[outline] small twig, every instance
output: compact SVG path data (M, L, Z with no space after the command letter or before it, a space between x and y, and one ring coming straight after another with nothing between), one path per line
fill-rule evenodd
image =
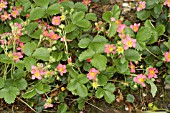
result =
M103 112L105 111L100 108L88 102L85 102L90 105Z
M30 108L33 112L38 113L37 111L36 111L28 104L23 100L21 98L17 97L18 101L19 100Z
M159 59L157 56L148 49L146 48L147 53L148 52L156 58Z

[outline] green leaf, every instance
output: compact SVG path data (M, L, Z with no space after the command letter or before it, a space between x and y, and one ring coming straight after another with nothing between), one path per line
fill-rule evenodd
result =
M152 97L155 97L157 91L157 87L152 80L150 80L148 81L151 87L151 91Z
M109 31L109 36L110 38L114 36L115 35L117 30L117 27L116 23L111 23L109 29L108 33Z
M70 91L76 90L77 88L77 80L75 79L71 79L67 86L67 89Z
M38 27L38 23L36 22L33 22L29 23L26 27L27 33L29 34L33 33L34 30Z
M79 21L83 19L85 14L85 13L81 11L82 12L75 12L72 17L72 20L73 24L74 24Z
M34 1L37 5L42 7L47 8L50 0L34 0Z
M74 3L71 1L64 1L60 3L64 8L64 9L69 10L74 7Z
M170 75L166 75L165 79L166 83L170 84Z
M102 16L103 20L104 20L109 23L110 21L111 23L111 17L113 16L112 12L108 11L104 12Z
M115 95L111 93L113 92L108 91L105 91L104 94L104 98L106 102L110 104L111 103L115 100Z
M126 97L126 100L131 103L133 103L135 98L132 94L128 94Z
M36 47L36 46L35 42L30 42L32 43L29 42L25 44L23 50L25 55L30 56L31 56L31 55L35 49Z
M10 64L14 63L13 62L13 60L4 54L0 54L0 62Z
M55 15L60 13L60 10L62 6L60 4L56 3L54 4L52 4L52 5L48 7L47 12L47 14L51 15Z
M120 13L121 12L118 5L114 5L112 9L113 16L115 19L119 19Z
M114 92L116 88L115 89L115 85L111 83L108 83L102 88L110 92Z
M158 4L154 7L154 11L156 14L160 14L162 11L162 4Z
M95 53L92 49L88 49L86 50L79 55L79 57L78 57L80 62L83 62L81 61L85 60L89 58L93 58L92 57Z
M81 110L83 109L86 99L81 97L79 97L77 101L78 103L78 109Z
M22 79L16 80L15 79L14 84L18 89L22 90L26 89L27 85L27 82L24 78L20 78Z
M103 53L104 53L105 43L93 43L95 42L91 43L90 42L89 49L93 49L91 50L95 51L96 54Z
M76 24L78 27L87 28L89 28L91 25L90 21L89 21L85 19L79 21L77 21Z
M146 10L142 10L142 11L137 12L137 17L141 20L145 20L150 17L150 11Z
M156 31L157 31L159 36L164 34L165 30L165 26L161 24L156 27Z
M31 70L31 66L33 65L36 65L36 60L30 57L25 57L24 59L24 63L28 72L32 71Z
M64 103L63 103L59 105L59 109L58 107L57 113L66 113L67 109L67 105Z
M13 74L14 80L17 80L23 77L25 73L24 70L20 70L18 69L14 71Z
M64 27L66 33L69 33L75 30L76 26L74 24L70 23Z
M27 99L30 98L31 98L36 95L36 91L33 89L29 91L28 91L22 95L22 97Z
M78 83L77 88L77 94L81 97L85 97L89 94L88 93L86 86L82 84Z
M146 9L150 9L154 7L155 5L159 3L159 0L152 0L154 1L150 0L146 0Z
M88 82L89 80L85 74L79 74L77 80L79 83L84 84Z
M30 13L29 19L32 20L36 20L43 17L45 14L45 9L39 7L35 7L37 8L32 9Z
M104 43L105 41L105 43L109 41L106 39L106 37L100 35L96 35L93 40L93 42L99 42Z
M139 52L133 49L129 49L125 51L125 58L131 61L139 61L140 60L140 56Z
M101 86L107 85L106 84L108 80L108 79L105 75L100 74L97 76L98 82L98 84Z
M24 43L29 42L31 39L32 38L27 35L23 35L21 36L20 37L20 41Z
M149 27L152 31L155 31L155 28L151 21L152 20L146 20L144 24L145 27Z
M138 32L136 36L137 41L139 42L143 41L142 42L150 39L151 35L151 31L149 27L141 27Z
M148 42L146 43L148 44L152 44L156 42L157 42L159 37L158 38L158 33L156 31L152 31L152 34Z
M42 29L39 29L37 30L32 34L30 35L29 36L36 39L40 39L40 35L42 35Z
M98 54L94 55L94 57L92 59L91 64L99 70L102 71L106 69L107 58L103 55L99 54Z
M95 94L96 98L100 98L99 99L103 97L104 95L104 90L100 87L99 87L96 92Z
M37 59L39 59L44 61L48 61L49 60L50 54L47 48L39 47L41 48L39 48L34 52L32 56L36 58Z
M89 9L88 8L85 4L81 3L75 3L74 8L76 11L81 11L85 12Z
M4 80L1 76L0 79L0 88L4 87L5 83L4 84Z
M93 21L97 21L97 17L95 13L89 13L85 15L85 19Z
M128 69L128 61L127 61L123 63L120 62L120 60L114 60L114 62L116 66L117 71L122 74L124 74Z
M89 38L83 38L83 40L82 38L78 44L79 47L82 48L87 48L91 41Z

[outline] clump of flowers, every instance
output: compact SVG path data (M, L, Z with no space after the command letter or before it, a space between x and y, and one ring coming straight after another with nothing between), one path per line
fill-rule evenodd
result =
M155 68L149 68L148 71L148 76L149 80L151 78L157 78L157 76L158 70Z
M40 65L39 63L37 67L33 65L31 67L31 72L33 81L35 78L36 78L40 80L42 79L42 76L46 74L46 70L43 68L43 64L41 62Z
M52 24L55 25L60 25L61 21L60 20L60 16L54 16L52 19Z
M104 52L108 54L112 53L115 54L116 52L116 46L113 45L115 44L105 44L105 47Z
M135 32L137 32L139 29L140 23L138 24L134 23L134 25L130 25L130 28Z
M97 74L100 72L94 68L91 68L88 74L87 73L87 77L90 79L88 80L96 80Z
M145 1L141 1L137 4L139 4L137 8L137 11L140 11L146 8L146 2Z
M61 76L63 76L63 74L67 72L66 67L66 65L59 64L57 67L57 69Z
M170 50L169 52L165 52L164 55L166 62L170 62Z
M135 49L136 45L136 39L131 38L130 36L126 36L126 38L122 40L123 45L124 43L124 49L126 50L130 48L128 47L134 47Z
M1 20L4 21L8 19L9 20L11 20L10 14L9 14L5 11L3 15L1 15Z
M49 33L49 37L53 40L57 40L61 37L57 34L56 35L53 31Z
M133 81L134 79L134 83L135 82L142 85L144 88L146 86L145 83L144 83L147 77L145 75L141 74L137 75L136 77L134 77Z
M8 4L6 1L2 0L0 2L0 11L2 11L2 9L7 8L7 4Z
M164 3L164 5L167 5L170 9L170 0L166 0Z

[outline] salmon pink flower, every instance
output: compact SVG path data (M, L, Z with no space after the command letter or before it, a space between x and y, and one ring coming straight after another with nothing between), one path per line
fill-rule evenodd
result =
M144 88L146 86L145 83L144 83L147 77L145 75L141 74L137 75L136 77L134 77L133 81L134 79L134 83L135 82L142 85Z
M130 71L131 73L135 73L136 72L135 69L136 68L134 64L131 62L130 63L129 68L130 66Z
M91 2L91 0L83 0L82 3L86 5L90 4Z
M166 62L170 62L170 50L169 52L165 52L164 55L164 56L166 60Z
M164 3L164 5L167 5L170 9L170 0L166 0Z
M42 79L42 76L46 74L46 70L43 68L43 64L39 64L38 67L37 67L33 65L31 67L31 74L33 74L32 77L32 79L35 79L36 78L40 80Z
M56 35L53 31L49 33L49 37L53 40L57 40L61 37L57 34Z
M134 39L129 36L127 36L126 39L123 39L122 42L124 45L124 49L126 50L130 48L128 47L134 47L135 49L136 45L136 39Z
M0 5L0 10L1 12L3 8L7 8L7 4L9 4L5 1L1 0Z
M134 25L130 25L130 28L135 32L137 32L139 28L140 24L141 23L138 24L134 23Z
M146 8L146 2L145 1L141 1L137 4L139 4L137 8L137 11L140 11Z
M43 36L48 37L49 35L48 31L44 30L43 32Z
M117 24L118 25L122 24L122 20L118 20L114 22Z
M60 25L61 21L60 20L60 16L54 16L52 19L52 24L55 25Z
M156 75L158 72L159 71L155 68L149 68L148 71L148 76L149 80L151 78L157 78L157 75Z
M16 17L20 15L19 11L17 10L13 10L11 13L12 17L16 18Z
M1 20L4 21L8 19L9 20L11 20L10 14L9 14L5 11L3 15L1 15Z
M86 61L90 63L92 59L93 58L90 58L86 59Z
M23 56L21 52L14 52L13 54L13 58L15 62L17 62L21 59L19 58L23 58Z
M66 67L66 65L59 64L57 67L57 69L61 76L62 76L64 75L62 74L67 72Z
M120 24L119 26L118 24L117 32L123 34L124 34L124 30L126 26L125 24Z
M88 74L87 73L87 77L90 79L88 80L95 80L97 75L99 72L99 71L94 68L91 68Z
M108 54L112 53L115 54L116 52L116 46L113 45L115 44L105 44L105 47L104 52Z

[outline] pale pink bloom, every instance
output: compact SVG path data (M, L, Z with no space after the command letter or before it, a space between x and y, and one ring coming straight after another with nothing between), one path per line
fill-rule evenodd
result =
M148 78L157 78L157 76L158 70L155 68L149 68L148 71Z
M72 61L72 58L70 56L67 61L69 65Z
M45 110L46 108L50 108L53 107L53 104L49 103L45 103L44 106Z
M136 39L134 39L129 36L127 36L126 39L123 39L122 42L124 45L124 49L126 50L130 48L128 47L134 47L135 49L136 45Z
M64 75L62 74L67 72L66 67L66 65L59 64L57 67L57 69L61 76L62 76Z
M113 17L111 17L111 21L114 22L115 22L115 18Z
M166 60L166 62L170 62L170 50L169 52L165 52L164 55L164 56Z
M108 54L112 53L115 54L116 52L116 46L113 45L115 44L105 44L105 47L104 52Z
M130 66L130 71L131 73L135 73L136 72L135 69L136 68L134 64L131 62L130 63L129 68Z
M16 17L20 15L19 11L17 10L13 10L11 13L12 17L16 18Z
M90 4L91 2L91 0L83 0L82 3L86 5Z
M1 15L1 20L4 21L8 19L9 20L11 20L10 14L9 14L5 11L3 15Z
M166 0L164 3L164 5L167 5L170 9L170 0Z
M14 52L13 54L13 58L15 62L17 62L21 59L19 58L23 58L23 56L21 52Z
M52 19L52 24L55 25L60 25L61 21L60 20L60 16L54 16Z
M17 46L17 50L23 50L24 46L24 43L22 42L20 42L18 48Z
M49 37L53 40L57 40L61 37L57 34L56 35L53 31L49 33Z
M126 38L126 34L121 34L123 33L117 35L121 38Z
M44 30L43 33L44 36L46 37L50 36L49 35L48 31Z
M22 6L18 7L14 6L13 9L15 10L22 11L23 7L22 9Z
M9 3L5 2L7 1L1 0L0 5L0 11L2 11L2 9L7 8L7 4Z
M137 75L136 77L134 77L133 81L134 79L134 83L135 82L142 85L144 88L146 86L145 83L144 83L147 77L145 75L141 74Z
M137 11L140 11L146 8L146 2L145 1L141 1L137 4L139 4L137 8Z
M95 80L97 75L99 72L99 71L94 68L91 68L88 74L87 73L87 77L90 79L88 80Z
M32 79L35 79L36 78L40 80L42 79L42 76L46 74L46 70L43 68L43 64L39 64L39 66L37 67L33 65L31 67L31 74L33 74L32 77Z
M138 24L134 23L134 25L130 25L130 28L135 32L137 32L139 29L140 23Z
M119 24L117 30L118 33L122 33L123 35L124 31L124 30L126 26L125 24Z
M65 36L61 38L60 40L61 42L68 41L66 42L71 42L72 40L67 39Z

